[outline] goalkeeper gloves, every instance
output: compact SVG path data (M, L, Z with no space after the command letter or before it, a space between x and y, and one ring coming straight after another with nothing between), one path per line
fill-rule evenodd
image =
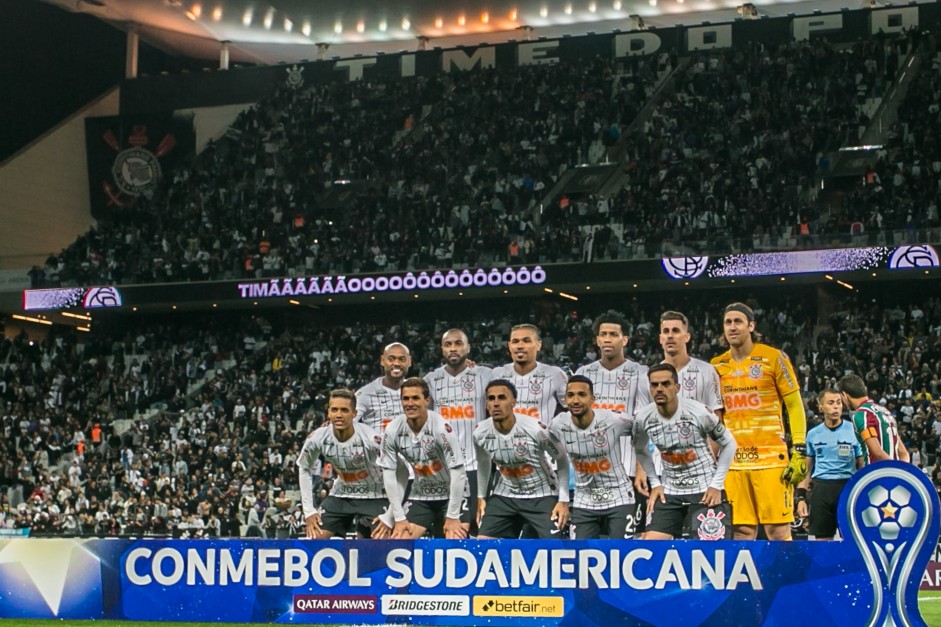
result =
M796 486L803 481L807 474L805 454L806 446L802 443L793 445L790 459L782 474L782 480Z

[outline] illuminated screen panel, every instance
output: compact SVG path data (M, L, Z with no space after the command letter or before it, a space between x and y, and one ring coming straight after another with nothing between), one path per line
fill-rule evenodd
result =
M939 266L939 257L935 247L926 244L900 246L894 249L886 247L872 247L738 254L716 257L696 256L664 258L662 263L666 274L675 279L691 280L704 276L711 278L739 278L814 273L859 271L857 270L934 268Z

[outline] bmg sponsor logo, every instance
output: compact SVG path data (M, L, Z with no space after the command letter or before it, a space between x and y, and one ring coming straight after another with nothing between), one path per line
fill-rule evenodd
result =
M518 617L564 617L564 598L557 596L475 596L473 602L473 612L475 616L486 616L493 617L497 616Z
M468 616L470 612L470 597L465 595L397 595L382 595L382 614L389 616L425 615L430 616Z
M313 613L326 614L375 614L378 610L377 596L372 595L293 595L293 608L295 614L309 614Z

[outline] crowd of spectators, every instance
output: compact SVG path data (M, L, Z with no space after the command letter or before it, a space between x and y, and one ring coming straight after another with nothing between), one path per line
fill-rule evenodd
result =
M664 308L680 308L691 317L691 354L707 359L722 350L719 312L729 295L716 295L612 297L568 308L556 300L507 304L504 315L494 317L491 306L464 304L452 320L441 320L442 310L407 309L385 322L336 322L287 315L218 314L212 321L106 321L91 335L74 336L54 329L46 340L32 342L23 335L3 341L0 357L4 375L0 390L3 438L0 442L0 527L29 527L34 534L225 536L293 534L304 525L297 507L296 457L305 436L322 422L327 390L337 387L357 388L379 375L378 358L385 343L401 340L411 348L414 374L425 374L440 364L439 337L451 325L467 330L475 361L495 365L509 362L505 342L512 324L530 320L543 330L542 360L572 370L597 358L591 330L592 316L614 307L631 320L629 358L648 364L659 361L658 315ZM768 342L787 351L798 370L811 421L816 413L814 394L851 370L865 377L873 397L895 412L914 461L941 482L941 299L883 292L874 300L849 293L818 302L812 289L785 292L760 291L747 296ZM153 393L132 402L134 383ZM330 488L328 473L319 482L324 492Z
M102 223L35 271L34 283L138 283L444 267L505 262L534 263L659 255L682 246L717 251L780 247L827 232L850 232L850 224L862 220L870 233L937 223L936 132L938 105L936 35L913 32L837 46L821 38L776 47L753 41L740 48L699 53L682 60L666 55L620 60L597 58L580 62L488 69L411 78L281 88L242 113L222 140L210 144L191 166L177 170L154 196ZM834 211L832 198L816 198L817 180L828 170L827 152L857 141L869 123L867 103L886 94L907 54L919 49L927 62L902 108L902 121L892 147L880 153L873 171L893 189L865 187ZM564 172L576 164L619 162L623 184L608 196L548 194Z

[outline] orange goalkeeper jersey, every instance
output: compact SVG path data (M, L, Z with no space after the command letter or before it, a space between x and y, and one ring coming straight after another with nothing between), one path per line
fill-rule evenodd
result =
M736 440L738 447L731 469L738 470L783 467L787 465L788 458L782 414L784 396L799 389L797 378L789 358L782 351L763 344L755 344L751 353L740 362L733 361L729 350L711 360L719 375L725 408L724 421Z

